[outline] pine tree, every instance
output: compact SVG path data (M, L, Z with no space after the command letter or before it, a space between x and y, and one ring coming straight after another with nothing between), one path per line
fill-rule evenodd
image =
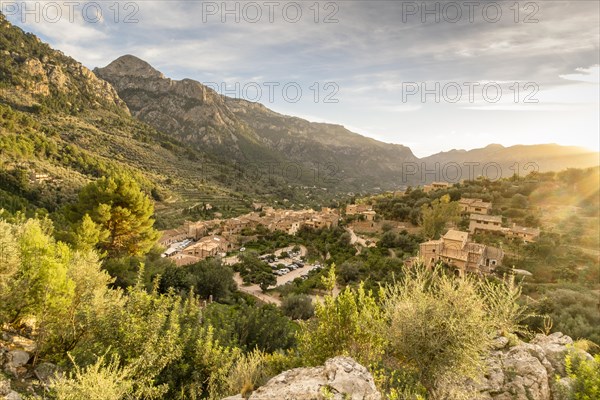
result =
M85 218L85 214L89 215L91 221L99 227L97 248L112 257L117 257L127 255L144 255L154 246L159 234L153 227L154 221L152 217L154 212L153 204L150 198L142 192L139 186L132 178L125 176L117 177L104 177L87 185L80 193L78 201L71 216L76 221L81 221L80 230L77 235L83 246L88 245L96 239L95 229Z

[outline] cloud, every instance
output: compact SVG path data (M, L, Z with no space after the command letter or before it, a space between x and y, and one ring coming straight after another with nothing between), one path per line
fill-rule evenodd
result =
M567 80L583 82L596 83L596 84L600 83L600 65L595 65L588 68L575 68L578 73L574 74L569 74L559 75L560 78Z

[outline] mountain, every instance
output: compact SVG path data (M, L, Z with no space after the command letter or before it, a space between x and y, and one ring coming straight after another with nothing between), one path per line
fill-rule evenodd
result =
M520 145L505 147L499 144L491 144L483 148L468 150L452 150L435 154L421 159L421 163L426 166L427 171L437 171L438 180L455 180L443 178L453 178L456 170L460 171L463 179L485 176L491 179L499 177L510 177L515 173L522 176L534 171L542 172L557 171L569 168L586 168L600 165L599 153L578 147L553 144L525 145Z
M226 105L223 97L207 87L195 81L187 79L177 81L169 79L144 61L130 54L119 58L104 68L97 68L93 71L101 78L111 83L118 91L121 98L125 99L132 113L135 117L200 149L209 149L213 153L226 159L233 157L241 162L252 161L256 158L269 162L277 161L278 157L260 145L259 137L244 124L239 121Z
M411 150L406 146L381 142L350 131L340 125L310 122L300 118L283 115L275 112L260 104L238 99L226 98L226 103L237 117L257 132L263 143L272 150L285 155L290 160L297 163L307 163L312 171L320 170L322 181L333 181L340 180L354 188L361 189L368 189L378 186L382 188L398 188L403 163L417 161Z
M144 61L131 55L127 55L119 58L103 68L97 68L93 71L101 78L111 83L136 117L161 131L175 136L192 147L205 149L225 158L232 157L243 165L257 165L261 171L274 171L288 181L297 181L304 184L339 189L366 190L378 187L394 187L403 161L417 161L409 148L401 145L387 144L353 133L339 125L314 123L298 118L282 115L272 111L260 104L223 96L198 82L187 79L176 81L167 78Z
M269 179L264 175L250 174L233 161L224 160L202 146L192 147L168 131L164 133L132 116L138 111L134 104L131 111L111 84L99 78L82 64L45 44L36 37L12 25L0 13L0 145L0 210L11 212L22 211L29 215L41 209L52 211L73 200L83 185L100 176L116 173L125 173L134 177L155 199L158 227L177 226L184 218L198 218L219 212L226 217L249 210L253 200L272 202L286 198L292 203L319 204L330 199L321 193L291 188L283 179ZM147 66L141 65L135 73L148 79L157 73ZM185 83L181 90L197 91L197 85ZM232 126L230 133L241 136L236 126ZM222 114L223 121L236 116ZM211 212L206 211L205 203L211 203ZM243 151L251 147L245 144L239 146ZM248 135L248 142L257 140Z
M300 118L279 114L259 103L223 96L199 82L188 79L177 81L167 78L148 63L132 55L124 55L104 67L93 70L97 75L113 85L134 116L182 142L220 158L235 161L243 169L254 168L259 174L278 177L284 183L322 187L339 191L367 191L395 188L408 185L421 185L435 181L455 182L484 175L491 179L511 176L516 172L522 176L534 171L562 170L568 167L581 168L599 165L598 154L584 149L551 144L507 147L495 144L476 150L453 150L418 159L407 146L384 143L352 132L340 125L310 122Z

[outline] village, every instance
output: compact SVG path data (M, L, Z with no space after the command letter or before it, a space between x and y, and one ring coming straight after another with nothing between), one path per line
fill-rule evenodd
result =
M296 234L302 227L310 227L316 229L338 227L340 216L337 210L323 207L320 212L310 209L297 211L276 209L259 204L255 204L256 211L234 218L226 219L216 219L194 222L185 222L184 227L163 231L159 244L167 248L163 255L170 258L178 265L188 265L210 257L219 256L223 257L229 252L244 249L243 245L249 233L261 226L269 231L280 231L292 236Z
M251 240L255 230L261 229L271 232L279 231L291 236L296 235L301 228L326 229L337 228L341 223L351 236L351 242L357 249L376 246L377 238L367 238L356 234L355 230L377 234L381 227L381 218L374 209L372 204L348 204L341 210L324 206L319 212L312 209L296 210L278 209L254 202L254 211L235 218L223 219L218 218L194 222L187 221L179 228L163 231L158 244L166 248L163 255L179 266L193 264L210 257L219 257L224 264L233 265L238 262L237 255L245 251L244 244ZM454 268L457 274L461 276L467 273L488 274L501 265L504 257L504 249L475 242L472 236L483 232L521 240L525 243L534 242L540 234L540 229L519 226L514 223L504 227L501 215L492 215L492 203L478 198L459 198L458 203L462 218L468 219L468 231L461 230L453 223L440 238L419 243L418 255L404 259L406 266L421 262L430 267L441 262ZM278 278L278 285L297 277L306 278L307 273L294 273L288 277L283 276L304 267L306 262L305 248L301 253L298 249L294 252L289 249L279 249L279 254L285 250L286 257L280 259L274 254L261 254L260 259L267 263ZM445 182L435 182L422 188L424 194L449 188L452 184ZM401 223L395 223L398 228L419 230ZM318 261L305 271L322 267ZM404 194L394 192L395 196Z

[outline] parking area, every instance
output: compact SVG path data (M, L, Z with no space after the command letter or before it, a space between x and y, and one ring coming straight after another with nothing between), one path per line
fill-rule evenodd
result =
M310 270L321 268L320 263L310 264L306 263L305 258L308 250L303 246L287 246L289 247L279 249L272 254L264 254L259 257L270 266L277 278L278 286L284 284L297 278L307 276Z
M299 250L295 253L293 250L295 246L289 246L277 250L270 255L277 257L266 257L270 254L264 254L259 257L270 265L274 273L279 269L279 264L288 265L298 263L302 265L295 268L289 268L289 272L279 274L275 274L276 278L276 285L270 287L270 289L287 284L298 278L306 277L311 270L323 268L320 263L309 264L301 260L307 255L307 249L303 246L298 246ZM238 285L238 289L254 296L265 302L280 305L281 301L278 297L262 292L259 286L255 284L245 286L239 273L234 273L234 279ZM240 261L237 256L231 256L223 259L224 264L232 265ZM281 257L284 252L288 253L288 257Z
M292 281L297 278L301 278L303 276L308 276L309 271L321 268L320 266L314 265L307 265L302 268L300 268L291 271L283 275L277 277L277 285L275 286L280 286Z

